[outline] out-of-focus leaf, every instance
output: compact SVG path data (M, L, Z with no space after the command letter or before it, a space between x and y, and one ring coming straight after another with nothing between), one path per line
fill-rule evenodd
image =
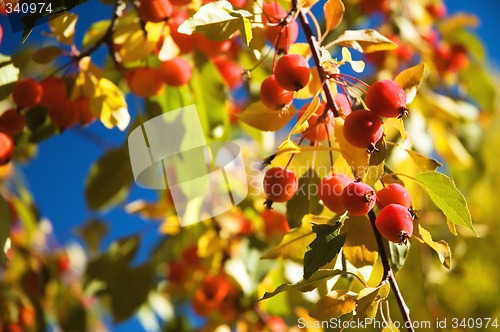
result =
M53 35L57 38L57 40L63 44L68 45L73 45L74 34L75 32L75 28L78 18L77 14L69 13L65 13L49 21L49 25Z
M385 299L388 295L390 291L390 287L389 283L386 283L381 286L374 288L368 287L360 291L357 298L356 317L357 319L373 318L376 316L378 304L380 300Z
M155 23L149 22L145 24L146 35L138 22L134 21L119 27L118 32L121 33L114 38L118 45L124 45L119 50L121 61L126 64L141 60L147 58L155 50L160 39L164 31L164 23Z
M360 60L353 60L350 52L346 47L342 47L342 58L341 62L343 63L348 62L351 66L352 70L358 73L362 73L364 71L365 65L364 61Z
M325 3L324 7L324 13L326 24L326 31L330 32L336 28L341 22L345 11L345 7L341 0L329 0Z
M101 157L91 168L85 184L85 195L89 208L96 210L105 210L121 202L127 197L133 178L129 156L126 149L122 148L118 148L109 151Z
M425 64L421 63L421 64L408 68L399 73L394 80L394 81L404 89L406 94L406 103L409 104L412 102L415 97L419 86L424 77L425 68Z
M464 196L455 185L452 179L441 173L437 172L422 172L415 176L416 181L424 188L438 208L442 210L446 217L452 222L458 225L466 227L475 232L467 203Z
M438 242L433 241L431 234L426 230L418 223L418 227L414 231L413 236L420 242L426 244L434 250L438 255L439 259L445 268L450 269L451 267L451 250L447 242L442 240L436 241Z
M404 265L408 254L410 245L409 242L406 246L404 245L396 244L392 242L388 242L390 255L390 259L391 267L394 273L395 273L401 269Z
M53 285L57 288L55 296L56 301L54 301L57 324L62 330L67 331L83 332L88 330L87 325L87 313L82 303L77 294L76 294L69 287L62 284Z
M110 24L110 20L102 20L100 21L94 22L86 32L83 38L82 43L82 47L85 48L89 47L91 45L96 42L104 35Z
M478 18L474 15L467 13L460 12L448 17L439 25L440 32L444 35L451 35L454 31L463 29L465 27L476 27L480 24Z
M311 52L311 50L308 44L306 43L295 43L291 45L290 45L288 50L288 54L297 54L301 55L305 58L307 58L310 56Z
M37 143L49 138L53 136L59 132L58 128L54 126L54 125L50 119L47 115L47 110L39 106L37 106L25 113L26 120L26 124L29 129L30 133L29 141L33 143Z
M333 43L336 44L352 48L360 52L367 53L378 51L391 50L396 49L398 45L375 30L371 29L363 29L361 30L347 30L338 37Z
M342 251L346 259L357 268L369 265L371 266L375 264L378 256L378 249L373 230L367 216L358 217L350 216L345 222L346 239Z
M296 261L302 261L306 250L307 245L313 241L315 237L314 233L312 231L312 224L306 220L312 219L312 216L305 216L301 226L286 234L279 245L271 249L262 256L263 259L287 258Z
M231 3L227 1L216 1L204 5L191 17L178 28L178 32L190 35L195 32L201 33L211 39L218 40L227 40L239 30L248 44L252 37L248 19L252 14L244 10L237 10L233 9Z
M346 273L340 270L328 270L319 270L315 273L308 279L304 279L295 284L284 284L280 286L272 292L266 292L260 300L264 300L272 297L282 292L294 289L301 291L308 291L312 290L314 286L320 282L327 280L335 276L340 275Z
M282 128L292 119L295 114L295 109L292 104L289 108L280 111L267 108L263 103L259 101L248 106L246 110L239 115L239 119L245 123L255 128L259 129L263 131L276 131Z
M95 253L99 252L99 248L101 240L105 237L108 232L108 227L106 223L98 220L93 219L88 221L81 227L77 229L77 233L81 236L86 243L91 253Z
M430 158L419 153L415 151L407 149L405 149L409 155L414 161L416 166L422 171L436 171L439 167L443 166L440 162L432 158Z
M46 64L50 62L62 54L63 54L64 51L60 48L56 46L46 46L48 47L41 48L36 51L33 55L33 60L38 63L42 64Z
M342 227L342 222L338 222L333 225L326 224L312 225L313 232L316 233L316 239L308 245L304 258L304 279L308 279L320 268L331 261L340 252L345 241L345 234L339 234L341 225Z
M345 290L334 290L327 295L319 300L310 310L309 315L314 318L321 321L327 321L333 318L337 318L343 315L351 312L355 310L357 304L356 302L357 294L353 292Z
M286 212L287 220L289 224L290 228L300 227L303 218L308 214L318 215L322 212L323 206L320 202L318 190L320 179L319 177L313 169L308 169L301 177L298 182L298 188L297 192L293 198L287 202L286 207L287 207Z
M388 322L388 324L380 331L383 332L398 332L400 331L395 325L393 322Z
M0 99L4 99L10 94L12 89L13 89L14 85L18 80L19 76L19 70L11 61L11 57L6 56L0 53Z
M486 52L484 47L482 43L477 36L468 30L469 29L464 28L453 32L451 35L446 36L446 40L451 43L463 45L467 50L468 53L474 56L476 60L480 63L484 63L486 59Z
M483 66L478 63L471 61L468 66L460 71L459 74L460 81L465 85L467 92L480 106L482 110L492 114L497 108L497 89L495 84L491 77Z
M12 216L11 211L7 202L4 197L0 194L0 265L3 266L7 263L7 258L4 250L5 244L10 234L10 229L12 220Z

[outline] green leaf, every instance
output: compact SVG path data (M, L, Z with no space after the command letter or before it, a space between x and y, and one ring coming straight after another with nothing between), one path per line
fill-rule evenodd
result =
M496 109L497 93L496 86L492 78L484 67L473 61L471 61L468 66L459 72L459 79L465 86L468 95L478 103L482 110L492 114Z
M286 215L290 228L295 228L301 225L303 217L308 214L318 215L322 212L323 206L320 202L318 191L320 179L313 168L308 169L298 181L298 190L294 197L286 203Z
M87 312L83 306L84 305L76 293L67 286L61 283L62 284L57 284L57 294L55 294L57 301L54 301L57 322L59 327L64 331L84 332L88 330L87 323Z
M357 298L356 317L357 319L373 318L376 316L378 304L380 300L385 299L388 295L390 291L390 286L388 282L387 282L382 285L375 288L368 287L360 291Z
M316 233L316 239L308 245L304 258L304 279L308 279L320 268L331 261L340 251L345 241L345 233L340 235L339 234L342 222L338 222L333 225L325 224L313 225L313 232Z
M59 56L64 53L64 50L56 46L48 46L36 50L34 54L33 55L33 59L36 63L45 64L49 63L50 62Z
M106 223L98 220L89 220L82 226L77 229L77 232L82 239L86 242L90 253L97 253L99 250L99 246L102 239L108 232L108 227Z
M47 110L41 106L37 106L24 114L26 114L26 124L29 129L31 134L28 140L32 143L37 143L56 135L60 130L55 126L47 115Z
M19 68L15 67L12 61L11 57L0 54L0 100L8 97L12 90L15 84L19 78Z
M419 153L412 150L406 149L405 149L407 153L408 153L415 163L416 166L422 171L436 171L439 167L443 166L440 162L432 158L427 157Z
M125 200L128 194L131 185L133 181L132 171L127 149L122 148L118 148L109 151L98 160L91 168L85 184L85 195L89 208L96 210L105 210Z
M308 279L303 279L295 284L282 284L272 292L266 292L260 300L264 300L272 297L282 292L294 289L301 291L310 291L314 288L316 284L325 280L331 279L332 277L347 273L340 270L324 269L326 270L319 270L315 273Z
M378 51L388 50L392 50L397 48L397 44L392 41L375 30L371 29L363 29L359 30L347 30L343 33L335 40L331 43L337 44L343 46L352 48L360 52L367 53Z
M410 245L409 241L406 246L404 245L396 244L392 242L389 241L388 244L390 256L390 259L391 267L394 273L395 273L401 269L404 265L407 257Z
M215 1L202 6L198 11L178 28L178 32L190 35L195 32L203 33L206 37L215 40L226 40L233 36L236 31L240 30L245 42L248 44L252 37L248 19L252 14L244 10L234 10L230 2L226 1Z
M311 223L307 222L303 222L301 226L291 231L284 236L279 245L272 248L261 257L263 259L268 259L285 258L293 260L298 262L302 262L305 252L307 245L313 241L315 236L311 228Z
M8 238L9 238L12 219L11 211L7 202L4 197L0 194L0 265L3 266L7 263L7 257L4 250L5 244Z
M455 224L469 228L477 235L473 227L472 222L471 215L468 208L467 202L462 194L455 185L451 178L439 172L422 172L415 176L416 181L424 188L438 208L442 210L442 211L449 220Z

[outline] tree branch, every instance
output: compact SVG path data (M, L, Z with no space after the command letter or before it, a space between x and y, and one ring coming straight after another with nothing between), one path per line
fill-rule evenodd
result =
M390 285L395 297L404 320L407 327L408 331L414 332L409 309L406 304L399 288L393 272L391 268L386 250L383 241L382 237L375 224L376 216L372 209L368 214L375 236L378 248L379 255L380 255L383 267L383 277L381 283L389 281Z

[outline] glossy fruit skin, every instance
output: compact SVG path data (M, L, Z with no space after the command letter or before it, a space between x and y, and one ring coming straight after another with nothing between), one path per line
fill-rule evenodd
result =
M269 210L267 209L262 213L262 217L264 222L264 232L267 237L279 236L280 235L282 236L288 233L290 229L287 219L285 215L274 210Z
M287 11L278 3L274 1L272 2L267 2L263 3L262 8L262 13L263 11L262 18L263 22L266 26L269 23L274 23L274 24L278 23L287 16Z
M297 91L301 89L306 86L309 80L310 74L310 67L306 59L302 56L298 54L286 54L279 59L276 64L275 73L274 73L278 84L284 89L291 91Z
M59 100L62 99L67 98L67 88L65 82L61 78L54 76L49 77L39 81L43 91L42 97L40 103L40 105L47 108L51 106Z
M294 98L294 91L289 91L284 89L279 86L274 75L272 75L263 81L260 90L260 99L265 105L271 109L276 110L280 110L284 107L291 104Z
M187 17L183 12L179 12L168 20L168 24L170 28L170 34L172 38L176 44L179 48L181 54L189 53L193 52L196 48L196 41L194 35L188 35L181 33L177 31L180 25L186 21Z
M216 57L213 61L217 67L224 81L230 89L236 88L242 85L243 82L242 77L243 69L239 64L224 57Z
M142 18L146 21L157 23L164 21L172 15L173 9L172 5L169 0L141 0L139 7L139 13Z
M23 107L30 108L35 106L40 103L42 98L43 92L42 88L38 82L31 78L26 78L18 81L13 91L12 96L14 101L18 107Z
M385 79L376 82L370 86L365 97L365 102L369 109L378 116L392 118L400 117L404 115L407 110L406 105L406 95L404 90L394 81Z
M9 109L0 115L0 132L6 133L12 137L22 132L25 126L26 122L25 116L14 109Z
M342 203L348 212L350 214L354 216L362 216L367 214L374 206L376 202L376 197L375 192L372 187L362 182L352 182L345 187L342 192Z
M152 96L157 95L163 90L164 86L163 76L160 70L155 68L143 67L140 67L129 70L126 75L126 80L128 84L129 89L135 94L141 97L148 97Z
M334 212L338 214L342 214L346 212L346 209L342 201L342 197L343 189L349 184L353 182L353 179L346 175L341 173L336 174L332 173L320 180L319 189L319 198L323 201L324 205Z
M277 49L282 51L286 51L291 44L295 43L298 37L299 29L297 21L293 21L284 26L278 24L276 25L266 25L264 30L267 40Z
M8 135L6 133L0 132L0 165L3 165L8 163L12 158L14 154L14 142L12 138Z
M398 204L389 204L380 211L375 221L376 226L381 235L389 241L396 243L404 243L413 234L413 219L411 213L404 207Z
M161 63L159 70L160 70L163 79L166 84L171 86L178 87L185 85L191 80L193 70L191 65L188 61L181 57L177 57L170 60Z
M195 36L196 45L198 49L208 57L212 58L225 53L230 50L232 44L230 40L226 40L222 41L212 40L203 35L204 34L196 33L192 35Z
M352 108L347 96L345 94L338 92L335 98L335 102L336 101L338 107L342 109L345 115L346 116L352 113Z
M54 125L58 128L62 130L72 127L78 122L80 113L78 111L75 107L74 102L66 99L64 99L55 104L48 108L47 113L51 120Z
M334 122L335 120L331 111L329 111L323 123L318 123L319 118L323 113L326 105L323 101L319 106L315 113L314 112L308 120L308 128L301 134L306 138L311 141L322 141L328 139L329 136L333 134L334 130ZM308 103L303 106L298 115L299 120L306 111L310 104Z
M398 204L406 208L406 209L410 209L412 205L412 200L406 188L401 185L397 183L394 183L389 185L378 191L376 195L377 199L376 204L381 209L390 204Z
M346 140L352 145L359 148L366 148L370 151L374 150L375 143L381 139L383 135L383 124L380 118L372 112L364 110L360 110L350 113L345 119L343 130L343 133Z
M244 8L247 2L247 0L227 0L234 6L232 7L240 8Z
M268 170L265 175L263 183L264 191L267 197L267 199L273 202L285 202L290 200L294 196L298 189L298 181L296 175L292 171L283 169L282 167L273 167Z

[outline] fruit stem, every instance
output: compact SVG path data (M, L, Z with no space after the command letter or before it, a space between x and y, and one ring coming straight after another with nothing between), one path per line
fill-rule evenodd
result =
M368 214L375 236L378 248L379 253L383 267L383 276L380 284L384 283L389 280L390 285L395 297L399 307L404 320L409 332L414 332L413 325L410 316L410 312L405 302L396 280L393 272L391 268L386 250L384 246L382 237L375 224L376 216L373 210L370 210Z
M320 52L319 43L314 35L307 17L305 10L301 9L299 11L298 8L298 0L292 0L292 10L298 10L298 20L301 26L305 36L310 48L313 59L318 71L320 80L323 84L323 91L324 89L327 105L324 111L324 116L326 116L327 112L331 109L333 113L334 117L339 117L339 114L332 89L327 78L327 75L321 66L320 58Z

